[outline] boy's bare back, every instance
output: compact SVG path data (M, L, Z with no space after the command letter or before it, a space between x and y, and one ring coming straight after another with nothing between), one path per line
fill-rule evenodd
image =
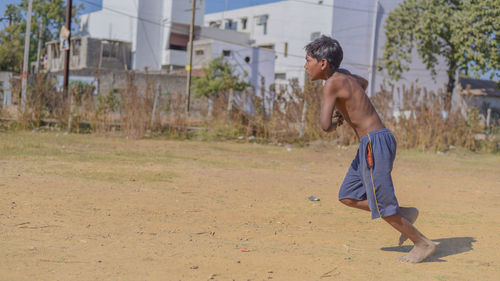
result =
M341 113L345 121L347 121L354 130L359 138L372 131L384 128L384 126L371 102L365 92L366 87L368 83L364 78L351 74L346 70L340 69L325 80L324 91L324 102L322 107L321 120L321 127L328 130L332 122L332 116L335 108Z

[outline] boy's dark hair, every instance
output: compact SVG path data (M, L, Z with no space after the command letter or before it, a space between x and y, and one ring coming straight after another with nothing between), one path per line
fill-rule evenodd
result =
M337 71L343 58L343 51L338 41L328 36L322 35L321 37L306 45L305 48L307 55L314 58L319 61L326 59L334 71Z

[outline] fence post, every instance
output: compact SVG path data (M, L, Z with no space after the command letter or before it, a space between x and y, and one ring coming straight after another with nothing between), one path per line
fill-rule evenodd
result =
M73 92L72 90L68 90L67 92L69 100L69 112L68 123L67 132L70 133L71 133L72 129L72 116L74 111L73 106Z
M302 113L301 122L301 126L299 134L300 139L301 138L303 138L305 133L305 126L306 120L307 106L306 93L304 90L304 97Z
M156 114L159 98L159 97L161 94L161 84L159 83L157 87L157 91L155 95L153 106L151 121L151 128L153 128L155 124Z
M228 125L232 124L231 123L231 118L232 106L233 102L234 90L231 88L229 91L228 103L227 110Z
M491 113L491 108L488 108L487 110L486 125L486 130L488 134L490 133L490 129Z
M208 109L207 116L208 118L212 117L213 105L213 95L210 95L208 98Z

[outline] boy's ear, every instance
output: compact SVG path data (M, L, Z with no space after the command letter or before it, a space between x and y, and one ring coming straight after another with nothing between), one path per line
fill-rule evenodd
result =
M328 61L325 59L323 59L320 61L321 67L322 70L326 70L328 66Z

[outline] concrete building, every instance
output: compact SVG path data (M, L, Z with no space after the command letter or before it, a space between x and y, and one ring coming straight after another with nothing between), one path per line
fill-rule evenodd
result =
M131 43L131 69L142 70L146 67L151 71L184 69L187 59L187 52L189 37L189 29L191 17L191 1L167 0L158 1L138 0L103 0L102 10L82 15L80 19L80 27L77 37L87 37L126 42ZM195 21L194 40L205 39L214 39L247 46L250 42L249 34L239 32L231 30L222 30L203 26L203 21L205 6L205 0L197 0Z
M163 68L171 69L185 66L186 51L191 13L191 1L164 0L160 1L136 0L102 0L102 10L82 15L80 26L79 35L105 39L123 41L131 43L132 59L132 69L143 70L146 66L150 70L159 70ZM195 25L202 26L205 0L198 0L195 21Z
M272 50L262 48L252 47L248 45L240 45L212 39L196 40L193 46L193 68L200 68L204 65L209 63L213 59L222 55L233 67L235 71L243 79L247 80L254 88L259 97L262 90L261 80L263 77L265 84L264 92L268 92L270 86L274 80L275 52Z
M498 122L500 119L500 90L498 86L500 82L496 81L460 77L457 86L457 90L464 105L469 106L473 106L477 108L482 116L485 122L489 122L489 124L495 124L496 126L500 125Z
M412 62L410 65L410 71L404 72L400 81L395 81L389 77L385 71L377 71L376 66L379 57L383 55L383 47L386 41L384 25L390 12L400 4L403 0L375 0L371 1L361 0L335 0L335 4L333 7L333 37L339 40L343 48L344 54L343 66L351 71L368 79L370 85L368 91L370 95L374 92L380 90L381 85L388 82L392 83L397 87L414 83L419 87L435 91L439 89L446 90L446 84L448 80L446 63L443 58L440 58L435 80L431 77L430 73L420 59L415 50L412 55Z
M111 40L96 39L88 37L81 38L72 38L71 42L70 59L70 70L91 69L95 71L102 69L118 69L125 70L130 69L131 63L131 44L126 42ZM57 72L64 70L64 53L60 49L60 41L51 41L46 44L47 52L46 71L51 72Z
M383 72L376 71L377 58L382 55L385 36L383 27L388 15L403 0L284 0L277 2L214 13L205 15L205 24L213 27L230 29L249 33L254 46L268 47L275 50L277 54L275 70L275 76L278 83L291 78L298 78L302 86L305 75L303 67L305 60L304 45L324 34L333 37L339 41L343 48L344 54L344 59L341 67L346 68L366 78L371 82L368 91L369 95L378 90L383 83L389 81L398 86L418 81L418 86L433 90L442 89L447 81L446 70L446 65L442 60L437 70L438 74L434 81L415 52L413 62L410 66L411 71L403 73L403 77L400 82L393 81Z
M191 1L171 0L154 1L144 0L103 0L102 10L87 14L82 16L78 36L85 38L99 38L115 42L130 42L130 69L142 71L147 67L150 72L158 71L166 73L184 70L187 63L187 55L191 14ZM194 34L194 42L203 41L196 45L205 44L210 40L210 52L205 53L203 62L198 63L198 68L207 60L222 55L224 50L231 54L226 57L239 73L247 72L249 81L255 88L257 93L260 93L261 84L259 79L264 76L267 90L274 81L274 51L268 49L264 50L251 46L250 34L230 29L226 30L203 26L203 19L205 7L205 0L197 0ZM100 48L88 46L87 51L92 52ZM243 60L249 56L249 63ZM92 64L88 62L87 67Z

